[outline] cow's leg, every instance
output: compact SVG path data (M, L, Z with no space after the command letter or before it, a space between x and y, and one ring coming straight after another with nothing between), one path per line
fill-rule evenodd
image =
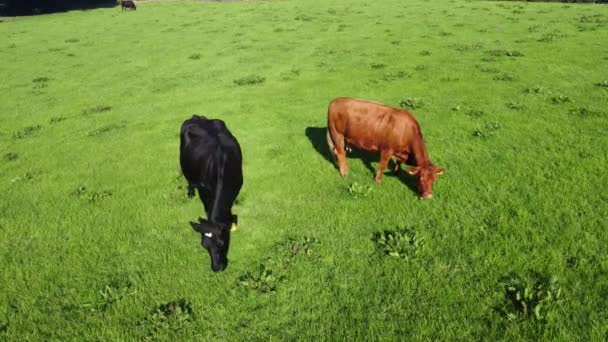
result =
M208 218L209 214L213 207L213 199L214 201L213 195L214 195L209 188L201 186L197 187L199 194L199 196L204 206L205 212Z
M337 159L340 172L341 176L346 176L348 172L348 169L346 157L346 152L345 139L344 135L339 133L334 129L330 129L331 137L332 142L333 140L334 146L333 151L332 151L335 155Z
M403 162L402 160L398 159L396 159L395 166L393 171L395 172L393 173L398 173L398 172L400 169L400 167Z
M188 181L187 194L188 198L192 199L195 195L195 185L189 182Z
M379 166L375 179L376 184L380 184L382 180L383 171L387 168L388 163L393 153L391 150L382 150L381 152Z

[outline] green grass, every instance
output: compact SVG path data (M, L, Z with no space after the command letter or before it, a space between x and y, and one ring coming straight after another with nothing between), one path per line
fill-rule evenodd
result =
M608 90L608 6L472 1L429 1L291 0L232 3L141 3L136 12L121 13L120 7L4 20L0 25L0 265L0 340L291 340L563 340L606 340L608 336L608 239L606 217L608 210ZM434 199L421 202L407 184L405 172L396 178L388 171L381 186L373 184L373 174L361 159L349 158L350 174L344 180L324 155L327 102L340 95L414 107L433 161L447 170L434 185ZM236 207L240 229L233 233L227 271L213 275L199 236L187 224L203 213L200 200L188 200L178 164L179 124L195 112L222 119L239 139L243 150L245 183Z

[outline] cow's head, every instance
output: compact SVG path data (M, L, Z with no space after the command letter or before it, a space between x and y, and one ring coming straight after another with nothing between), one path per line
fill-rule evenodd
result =
M227 257L230 238L230 226L224 228L217 224L199 218L200 223L190 222L190 223L194 230L201 233L201 245L208 251L211 261L211 267L214 272L222 271L227 267L228 261Z
M405 170L410 174L416 176L418 183L418 190L419 194L422 199L428 199L432 198L432 185L440 174L444 173L444 168L438 167L432 164L430 164L423 166L419 166L409 167Z

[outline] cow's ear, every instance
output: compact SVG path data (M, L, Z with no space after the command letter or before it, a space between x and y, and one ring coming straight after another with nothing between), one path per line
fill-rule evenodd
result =
M413 175L417 174L419 170L419 167L409 167L404 170L408 173L408 174Z
M206 220L200 217L199 217L198 221L200 221L198 223L194 222L191 221L190 224L192 228L196 231L200 233L202 233L206 230L205 227L209 225L209 222Z
M199 226L199 230L197 231L208 236L209 232L213 235L219 235L221 232L221 228L219 227L215 224L209 221L205 220L201 220L201 224Z
M436 167L435 169L435 173L438 175L442 175L444 173L445 169L441 167Z
M195 230L197 232L201 232L201 224L194 222L191 221L190 224L194 231Z

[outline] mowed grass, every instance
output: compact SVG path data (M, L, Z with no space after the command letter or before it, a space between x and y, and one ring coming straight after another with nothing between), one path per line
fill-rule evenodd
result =
M4 20L0 26L0 248L0 339L5 340L395 340L606 340L608 336L608 239L606 217L608 210L608 6L469 1L288 1L231 3L141 3L136 12L121 13L120 7ZM407 175L387 171L380 187L372 182L377 159L361 159L355 152L349 160L350 174L343 180L329 159L325 139L327 102L341 95L412 107L420 124L433 162L447 169L434 186L434 199L420 202ZM179 125L194 112L224 120L239 140L243 150L245 183L235 208L240 228L232 234L228 270L218 274L211 273L208 255L188 223L203 214L200 200L188 200L178 161Z

